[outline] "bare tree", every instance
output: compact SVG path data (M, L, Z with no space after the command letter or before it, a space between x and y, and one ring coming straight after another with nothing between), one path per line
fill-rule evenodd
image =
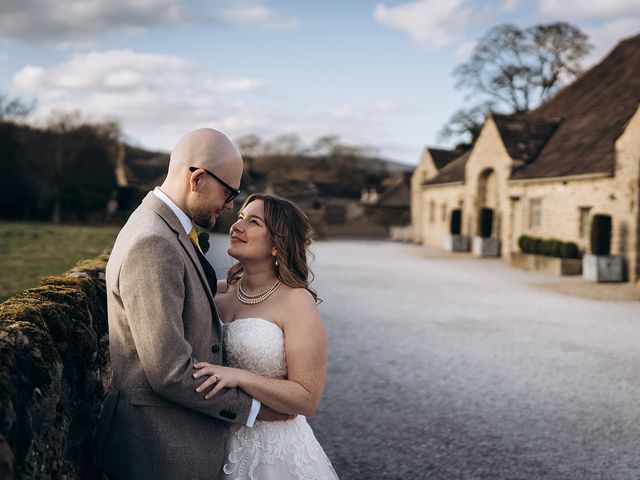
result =
M29 115L34 109L36 104L35 100L30 103L26 103L17 97L11 97L5 93L0 93L0 120L3 120L8 117L10 118L23 117Z
M470 59L456 68L453 73L457 80L456 87L469 90L470 96L479 96L494 102L499 106L506 107L513 112L524 112L543 101L569 80L581 73L580 62L591 49L587 36L574 26L564 22L560 22L547 25L538 25L522 30L514 25L503 25L492 28L476 45Z
M324 135L316 139L308 150L311 155L320 156L349 157L362 156L362 157L375 155L377 152L376 148L366 145L356 145L344 143L338 135Z
M487 115L493 108L493 102L484 102L484 103L465 109L459 109L451 116L447 124L440 130L439 135L440 139L458 138L460 141L456 144L455 149L466 150L470 149L477 139L479 135Z
M52 218L53 223L60 223L66 210L78 212L88 210L98 204L105 204L116 185L115 176L115 160L121 137L120 125L114 121L99 123L92 123L85 119L79 111L54 110L46 120L47 130L52 134L51 155L49 164L51 197L53 201Z
M255 157L261 153L262 145L262 141L258 135L252 134L248 134L243 136L236 138L234 142L240 151L243 156Z
M509 24L494 27L476 44L470 59L456 67L453 74L456 79L456 87L467 91L467 98L477 98L480 102L477 106L457 111L440 133L442 137L450 137L460 133L460 127L469 126L465 133L474 139L478 112L489 108L506 113L522 113L534 108L575 77L581 72L581 61L591 49L587 35L565 21L550 24L533 26L525 29Z

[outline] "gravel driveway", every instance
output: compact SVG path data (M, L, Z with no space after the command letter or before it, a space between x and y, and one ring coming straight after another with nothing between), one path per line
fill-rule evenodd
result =
M429 258L421 247L388 242L340 240L314 243L316 280L313 284L324 302L320 305L330 338L330 355L326 389L320 409L310 422L342 480L350 479L634 479L640 479L640 301L607 302L567 296L538 286L557 281L555 277L516 270L497 259Z

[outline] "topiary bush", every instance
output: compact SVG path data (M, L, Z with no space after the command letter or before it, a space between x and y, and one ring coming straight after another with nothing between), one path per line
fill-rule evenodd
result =
M594 255L601 255L605 256L610 254L612 227L612 220L611 216L603 214L595 214L592 218L590 237L591 250Z
M565 242L555 239L543 239L526 235L521 235L518 240L518 245L521 251L525 253L549 256L561 258L568 258L577 259L582 256L576 243L572 242Z
M561 248L561 254L562 258L577 259L581 257L579 249L576 243L572 242L563 242Z

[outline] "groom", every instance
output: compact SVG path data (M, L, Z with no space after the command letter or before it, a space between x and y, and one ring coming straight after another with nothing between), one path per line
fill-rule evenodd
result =
M98 459L110 479L213 479L220 472L230 422L252 426L259 412L264 420L281 418L239 389L225 389L208 401L194 390L200 382L192 377L196 361L222 364L222 331L213 300L216 290L215 273L200 251L193 224L210 230L223 209L232 207L233 200L239 193L242 165L240 153L225 135L213 129L199 129L188 134L180 140L171 154L168 173L164 183L148 194L120 232L113 248L106 271L110 350L113 379L103 410L98 437Z

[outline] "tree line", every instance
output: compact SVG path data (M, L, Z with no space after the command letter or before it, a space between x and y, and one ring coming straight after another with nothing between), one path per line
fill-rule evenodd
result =
M46 127L38 128L19 123L10 117L5 108L0 115L0 218L16 220L44 220L56 222L73 222L104 221L107 204L114 197L117 187L115 168L120 146L120 131L117 123L93 123L83 120L78 113L56 112L49 117ZM17 104L4 98L3 106L11 105L10 114L25 113L29 110L16 110Z

